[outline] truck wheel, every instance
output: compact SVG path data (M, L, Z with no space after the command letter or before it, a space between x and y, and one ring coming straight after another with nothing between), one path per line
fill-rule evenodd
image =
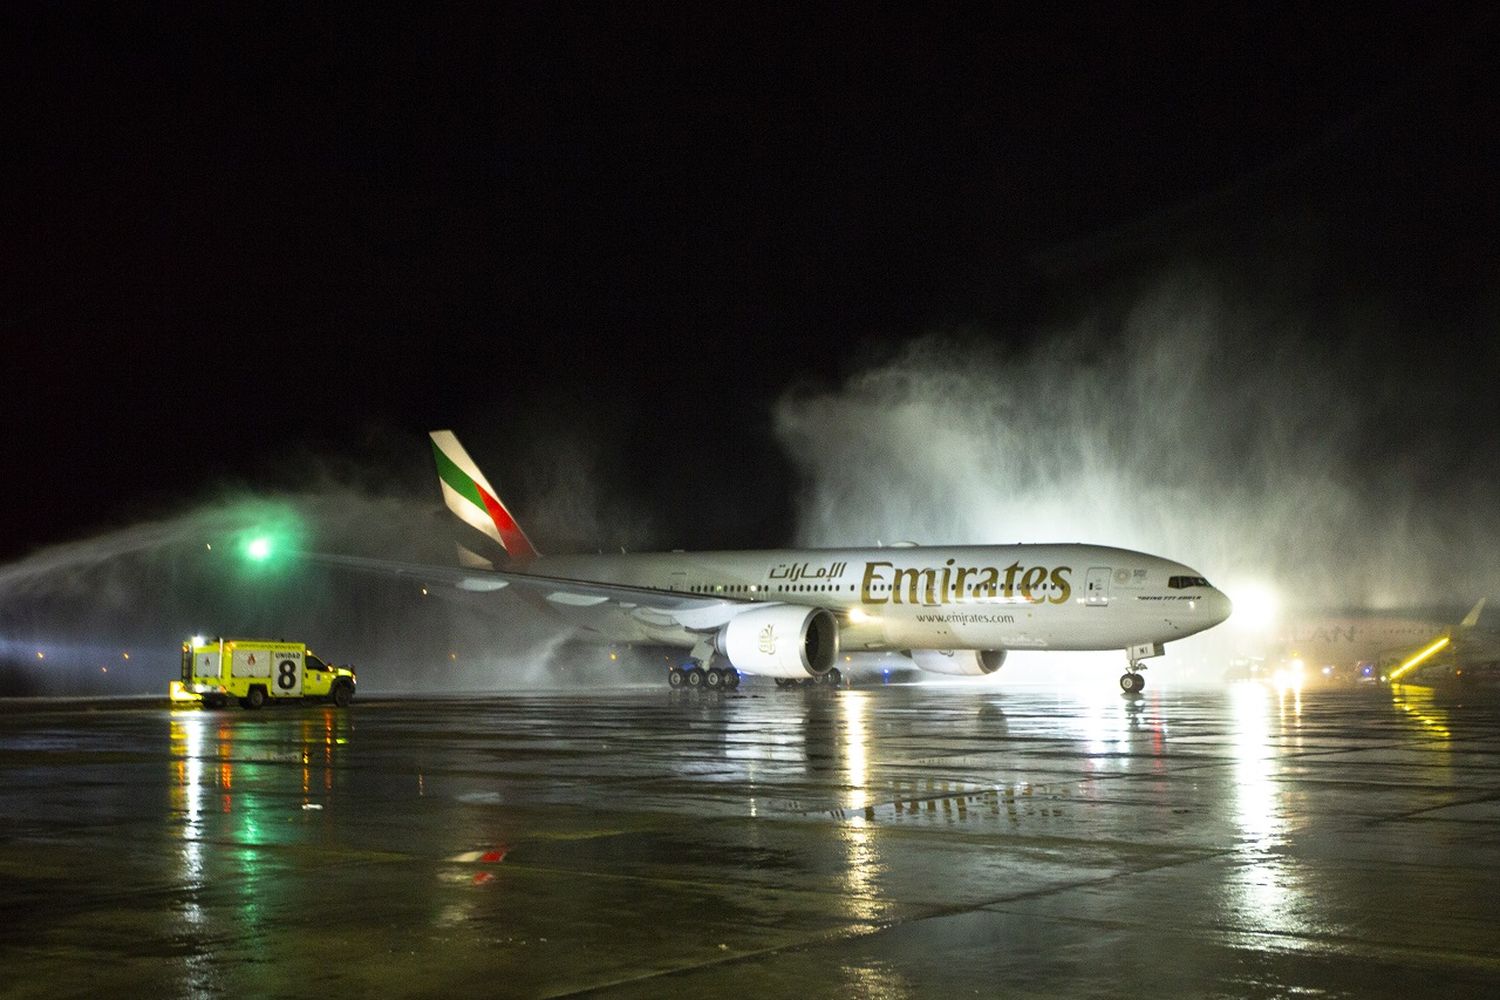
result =
M243 701L244 706L248 709L254 710L259 709L263 706L266 700L266 693L263 687L256 686L249 689L246 697Z
M352 688L346 683L336 683L332 692L332 700L335 706L342 708L347 707L351 702L353 695Z

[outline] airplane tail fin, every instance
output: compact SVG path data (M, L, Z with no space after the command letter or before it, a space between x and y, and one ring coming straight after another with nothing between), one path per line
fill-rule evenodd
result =
M1460 623L1460 628L1472 628L1476 626L1485 604L1488 598L1481 598L1477 602Z
M540 555L451 430L440 430L429 433L445 504L458 519L477 531L481 537L472 548L463 541L458 542L460 563L471 566L493 566L493 561L474 549L492 549L497 544L513 562L524 564Z

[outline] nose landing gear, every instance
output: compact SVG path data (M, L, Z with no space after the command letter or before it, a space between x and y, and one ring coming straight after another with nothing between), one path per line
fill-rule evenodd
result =
M1126 649L1128 664L1126 671L1120 678L1121 691L1128 694L1137 694L1144 690L1146 680L1139 672L1147 668L1141 660L1164 655L1164 647L1162 643L1145 643L1131 646Z

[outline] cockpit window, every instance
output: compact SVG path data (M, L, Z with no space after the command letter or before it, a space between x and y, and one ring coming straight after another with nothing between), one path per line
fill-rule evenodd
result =
M1173 576L1169 578L1168 585L1170 589L1183 589L1193 587L1201 587L1208 588L1210 585L1206 579L1198 576Z

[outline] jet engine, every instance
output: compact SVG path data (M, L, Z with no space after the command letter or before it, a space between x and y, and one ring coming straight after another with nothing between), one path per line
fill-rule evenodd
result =
M812 609L781 605L748 611L736 616L725 625L718 636L717 647L736 669L749 673L781 678L800 679L825 673L833 666L839 651L839 633L835 616L826 609Z
M952 650L918 649L911 652L912 659L921 670L937 674L956 676L978 676L991 674L1001 667L1006 657L1006 650Z

